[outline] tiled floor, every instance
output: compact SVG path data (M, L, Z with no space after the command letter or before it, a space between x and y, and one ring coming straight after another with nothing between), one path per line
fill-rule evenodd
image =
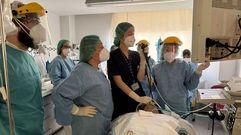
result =
M212 122L210 118L205 116L197 116L194 118L196 118L195 122L191 122L193 125L196 131L197 135L211 135ZM214 134L212 135L228 135L224 129L220 121L215 121L214 128ZM208 126L210 125L210 127L208 130Z
M191 122L193 125L197 133L197 135L211 135L211 125L210 123L210 128L208 131L208 123L212 121L209 120L211 119L205 116L196 116L195 118L197 119L193 122ZM223 128L220 122L219 121L215 121L214 130L214 134L212 135L228 135ZM62 130L61 130L54 135L65 135L64 131Z

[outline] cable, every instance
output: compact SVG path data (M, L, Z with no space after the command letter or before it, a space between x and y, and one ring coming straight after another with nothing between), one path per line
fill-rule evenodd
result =
M161 107L153 98L152 100L153 104L152 103L148 103L154 105L156 107L160 109L157 109L162 111ZM140 103L139 103L136 108L136 112L137 111L141 108L139 107L143 107L141 106L146 104Z
M184 111L176 110L175 108L168 104L167 103L162 97L163 96L159 95L168 107L169 107L178 112L184 112L187 114L180 115L182 116L179 116L185 119L186 117L193 113L195 113L201 111L205 109L211 105L213 104L211 103L203 107L192 111ZM163 111L162 107L158 104L156 100L152 99L152 101L156 104L154 105L158 105L156 107L160 108L158 109L157 110ZM136 111L138 111L141 105L144 105L141 103L139 103L136 108ZM158 90L157 88L158 93L160 94ZM189 113L187 113L185 112L187 112ZM185 118L184 116L186 116Z
M241 18L239 18L238 21L239 28L241 29Z
M146 66L147 78L149 91L150 91L151 98L153 99L153 96L152 91L153 93L151 85L151 80L150 79L152 78L150 66L149 61L147 56L145 56L146 64L147 62ZM144 53L144 52L143 51L143 53Z
M205 109L211 105L213 104L211 103L199 109L191 111L188 113L181 115L181 117L185 119L187 117L191 114L193 113L200 112L200 111Z
M220 57L212 57L213 61L214 60L222 59L231 55L231 54L238 53L241 49L241 43L240 45L241 40L241 36L240 35L238 42L237 41L236 46L229 46L231 45L221 43L218 41L212 40L214 39L207 38L206 42L210 42L208 43L212 45L210 46L214 46L211 44L213 44L217 47L222 47L228 50L230 53L224 56ZM241 29L241 18L238 19L239 28ZM233 50L228 49L230 48L233 48Z
M153 83L158 94L161 99L170 109L175 111L178 112L182 113L186 113L188 111L183 111L175 109L175 108L168 104L165 100L161 95L155 83L156 82Z

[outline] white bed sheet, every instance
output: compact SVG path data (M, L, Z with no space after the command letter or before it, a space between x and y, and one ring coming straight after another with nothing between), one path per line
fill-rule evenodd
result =
M178 133L182 132L187 134L185 135L196 135L196 133L192 125L185 120L180 118L175 118L175 117L163 114L154 114L150 112L141 111L139 112L129 113L121 116L115 120L112 124L112 127L110 135L181 135Z

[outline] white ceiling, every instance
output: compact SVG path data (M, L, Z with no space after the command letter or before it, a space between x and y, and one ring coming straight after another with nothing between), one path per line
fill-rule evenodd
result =
M178 9L185 8L192 8L193 0L185 0L177 2L158 3L152 4L138 5L118 6L111 6L91 7L87 7L85 4L85 0L20 0L24 3L32 2L35 1L43 5L49 11L61 16L72 15L89 14L108 13L134 11L141 11L160 10Z

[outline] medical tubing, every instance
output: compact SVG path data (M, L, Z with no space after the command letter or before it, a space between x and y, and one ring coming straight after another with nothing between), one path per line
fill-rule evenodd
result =
M145 55L146 65L147 71L146 69L147 75L148 87L150 91L151 97L153 99L152 89L150 88L152 88L150 80L151 77L152 79L152 75L150 74L151 72L150 65L146 56ZM149 96L148 94L147 96ZM144 52L143 51L143 53L144 53Z
M158 107L159 108L160 108L160 109L158 109L156 110L161 110L161 109L161 106L153 99L152 100ZM139 107L144 103L139 103L136 108L136 111L140 110L139 109Z
M139 109L140 105L142 105L142 103L139 103L136 107L136 113Z
M0 26L1 28L1 36L2 50L3 64L4 76L5 82L5 86L7 98L7 105L9 121L9 129L10 135L14 135L15 128L14 124L14 120L11 106L11 100L10 96L9 81L8 75L7 58L6 50L5 37L6 35L4 31L4 25L3 14L4 16L3 9L3 2L1 2L0 5L0 14L1 20L0 20L2 25ZM10 4L9 1L5 1L4 5Z
M241 49L241 45L239 45L241 41L241 35L234 49L228 54L224 56L220 57L214 57L211 59L217 60L215 59L220 59L230 56L231 54L238 53ZM237 50L237 51L234 50L238 49ZM224 44L224 46L225 46L225 45Z
M223 43L218 43L220 44L219 47L220 45L230 51L230 53L224 56L220 57L214 57L211 59L216 60L221 59L229 56L234 53L238 53L241 49L241 45L239 45L241 41L241 36L240 36L238 41L235 47L233 47L231 48L235 48L231 51L225 47L230 47L232 46L226 45L221 44ZM238 20L239 27L241 27L241 19ZM238 49L237 50L237 51L234 50Z
M205 109L205 108L209 107L212 103L209 104L203 107L196 110L190 111L187 113L180 116L180 117L184 119L190 115L190 114L198 112ZM158 107L159 108L154 110L164 111L163 110L160 105L155 101L157 100L152 99L152 100ZM136 108L136 113L139 109L139 108L142 104L143 103L139 103Z
M196 110L190 111L187 113L180 116L185 119L186 117L193 113L200 112L200 111L205 109L211 105L213 104L211 103L201 108ZM185 117L184 118L184 116L185 116Z

